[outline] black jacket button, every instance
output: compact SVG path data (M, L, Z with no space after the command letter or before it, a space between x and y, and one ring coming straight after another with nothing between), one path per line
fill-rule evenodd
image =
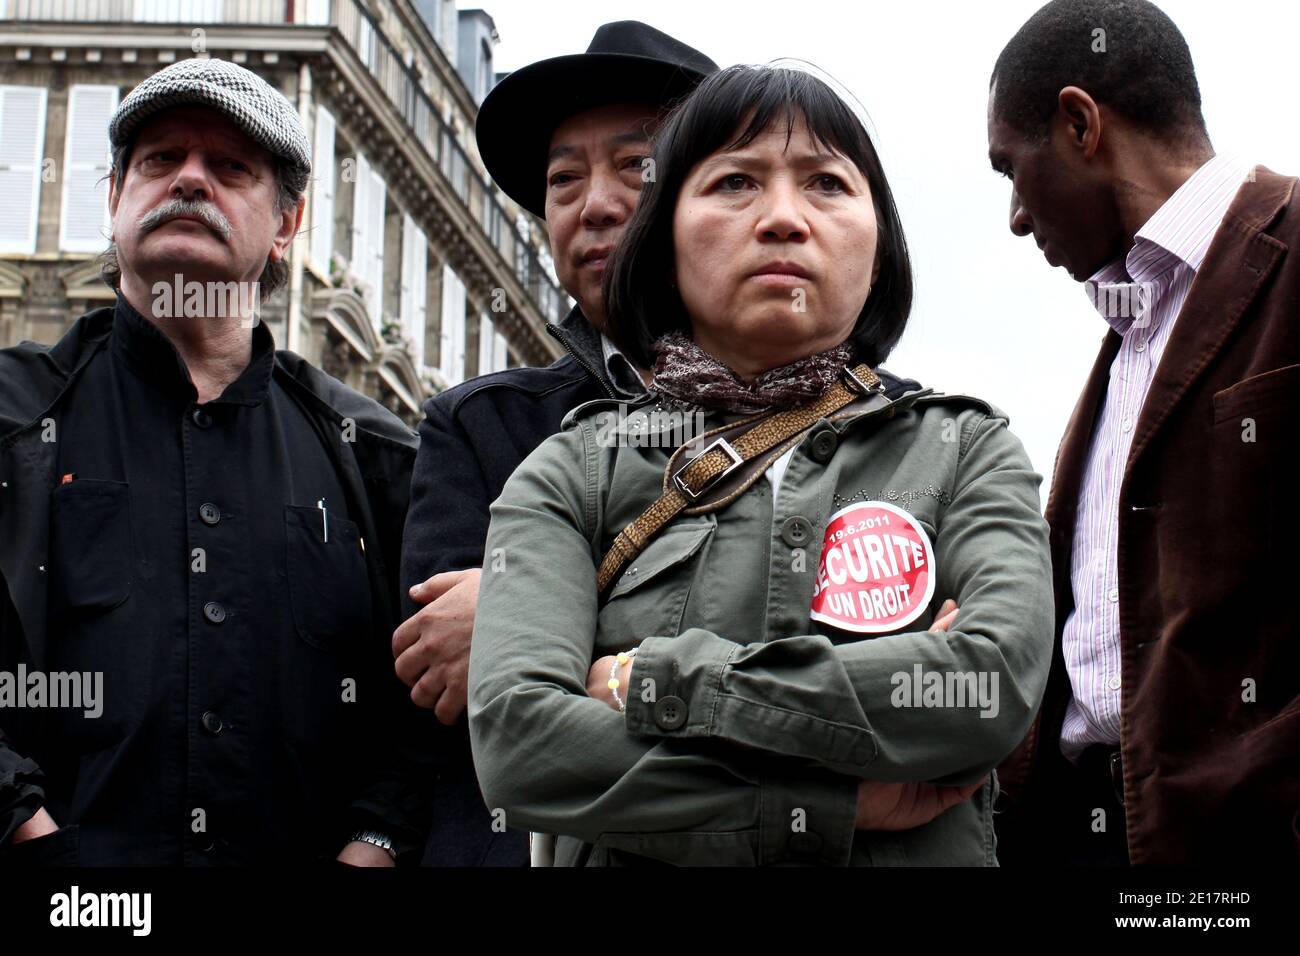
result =
M838 445L838 436L833 428L826 427L816 432L811 438L811 456L820 463L826 463L833 457Z
M688 715L688 709L685 701L678 697L669 695L661 698L656 703L654 709L654 718L656 723L661 729L670 731L678 729L686 723Z
M212 503L203 503L199 509L199 516L204 523L211 526L218 524L221 519L220 509Z
M214 624L220 624L226 619L227 613L223 606L217 602L207 602L204 606L203 611L205 618L210 622Z
M192 420L197 427L204 429L209 428L212 424L212 419L209 413L205 410L201 408L195 408L192 413Z
M221 719L213 712L209 711L205 711L201 718L201 723L205 731L214 736L218 735L224 730L224 725Z
M783 523L781 529L781 538L788 546L797 548L806 546L810 540L812 532L812 526L807 518L798 515L787 518Z

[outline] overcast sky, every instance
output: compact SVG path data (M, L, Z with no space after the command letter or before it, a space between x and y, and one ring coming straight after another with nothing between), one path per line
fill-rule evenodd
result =
M1049 268L1031 238L1019 239L1008 231L1009 184L989 169L985 126L987 81L994 61L1006 41L1041 4L1040 0L845 2L841 0L561 0L486 0L478 5L461 1L461 8L482 7L493 17L499 33L495 68L505 72L545 57L582 52L600 23L623 19L642 20L702 50L722 66L788 57L807 59L842 82L865 105L874 124L877 141L902 217L916 272L916 300L908 330L886 367L942 391L973 394L1002 407L1044 479L1044 501L1057 444L1107 326L1065 270ZM1166 0L1161 5L1186 36L1196 65L1208 128L1217 151L1238 153L1289 175L1300 174L1300 133L1297 129L1295 43L1300 33L1300 7L1291 0Z

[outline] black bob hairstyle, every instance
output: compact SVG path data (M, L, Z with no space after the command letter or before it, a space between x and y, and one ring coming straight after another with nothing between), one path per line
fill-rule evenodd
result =
M912 268L896 206L876 150L860 120L835 91L810 73L774 66L735 65L710 76L672 112L653 139L654 181L645 185L637 207L610 260L602 286L609 336L640 368L653 368L653 341L671 330L690 332L689 319L678 291L670 282L674 264L673 221L676 204L684 182L697 164L720 149L742 149L778 121L784 120L788 142L799 116L804 117L815 144L845 156L861 171L869 184L877 221L880 271L849 338L857 360L875 367L885 359L903 334L911 308L913 291Z

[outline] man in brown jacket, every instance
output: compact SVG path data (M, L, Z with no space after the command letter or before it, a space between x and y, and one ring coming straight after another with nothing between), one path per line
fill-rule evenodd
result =
M1045 701L1028 737L1001 769L1008 807L998 821L1002 862L1140 863L1295 862L1300 858L1300 632L1286 608L1300 535L1296 427L1300 411L1300 196L1295 179L1215 153L1206 133L1190 51L1173 22L1146 0L1054 0L1027 21L999 57L989 89L989 138L992 166L1012 180L1010 227L1017 236L1033 235L1051 266L1062 265L1086 288L1110 328L1059 449L1048 508L1055 580L1057 640Z

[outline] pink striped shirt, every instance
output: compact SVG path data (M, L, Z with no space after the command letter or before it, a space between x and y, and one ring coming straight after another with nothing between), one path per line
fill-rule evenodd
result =
M1110 370L1109 384L1092 440L1081 489L1071 556L1071 581L1075 607L1063 625L1063 656L1073 691L1059 738L1063 754L1073 761L1091 743L1120 743L1121 672L1117 551L1119 494L1135 427L1169 337L1214 235L1236 193L1254 167L1236 157L1215 156L1195 172L1138 231L1128 255L1106 265L1084 285L1105 321L1123 338Z

